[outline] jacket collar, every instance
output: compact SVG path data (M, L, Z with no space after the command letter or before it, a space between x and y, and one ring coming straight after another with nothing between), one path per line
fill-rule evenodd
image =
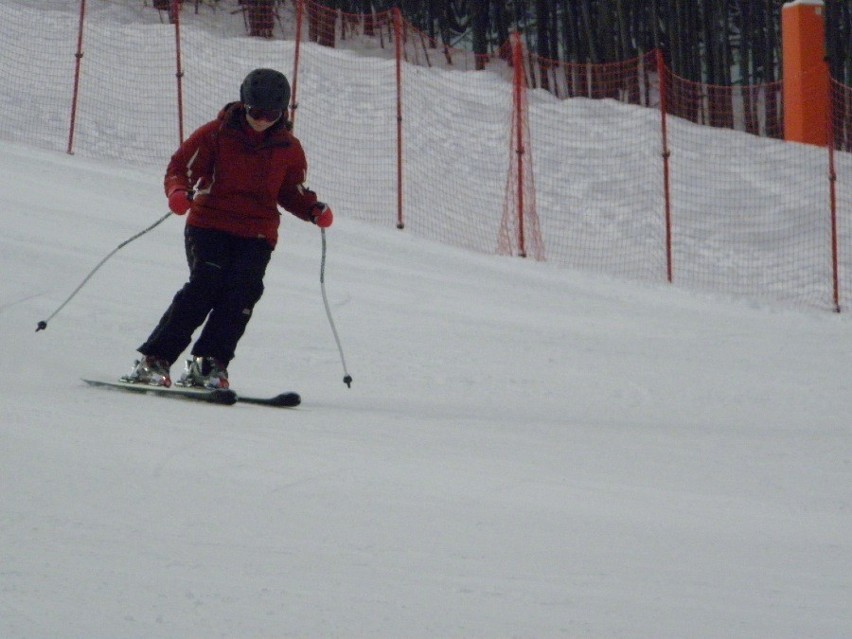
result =
M229 130L237 134L245 143L257 148L263 148L273 146L286 146L290 144L288 128L286 124L286 119L283 115L277 122L263 133L263 138L259 141L249 133L246 117L246 110L243 104L239 102L228 103L220 112L218 118L221 122L220 131Z

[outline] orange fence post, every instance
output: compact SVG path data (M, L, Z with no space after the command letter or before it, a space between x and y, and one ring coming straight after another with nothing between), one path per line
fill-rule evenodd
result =
M839 313L841 309L840 302L840 292L839 253L838 249L839 241L838 235L837 202L836 186L837 176L835 160L835 141L833 118L829 118L828 124L829 138L828 148L829 160L829 195L831 230L831 255L834 310Z
M526 119L525 104L526 81L523 72L523 52L519 34L516 32L512 34L514 75L513 90L514 120L513 125L515 129L515 144L517 179L517 237L518 253L520 257L527 257L524 222L524 173L525 135L524 137Z
M672 227L670 161L671 154L668 143L667 113L668 109L668 93L667 70L662 49L656 49L656 56L657 70L659 81L660 106L661 124L661 137L662 147L661 154L663 162L663 178L665 217L665 236L667 275L668 283L673 283Z
M825 55L824 1L820 0L795 0L784 5L782 9L784 133L785 140L825 146L828 141L828 116L829 78Z
M296 110L298 106L297 94L298 86L298 70L299 70L304 10L304 0L297 0L296 5L296 24L295 45L293 69L291 80L292 88L290 110L290 121L294 126L295 120Z
M395 45L396 71L396 99L397 141L397 229L405 229L403 215L403 129L402 110L403 106L402 97L402 71L403 41L402 16L399 8L392 8L391 12L393 20L393 26Z
M76 118L79 90L81 63L83 55L83 38L85 21L86 5L86 0L81 0L80 5L80 12L78 34L74 80L68 140L67 150L67 154L73 155L73 142L76 123Z
M513 244L519 257L527 257L530 251L537 261L545 260L543 242L536 209L535 189L531 153L531 141L527 92L528 88L524 59L527 55L518 32L514 32L510 37L513 78L512 85L513 102L509 144L510 150L509 166L504 201L504 209L499 231L497 253L511 255Z
M179 0L173 0L171 5L175 34L176 73L177 85L178 128L179 142L181 145L184 141L184 133L183 94L182 80L184 75L182 68L181 49L180 18L180 7Z

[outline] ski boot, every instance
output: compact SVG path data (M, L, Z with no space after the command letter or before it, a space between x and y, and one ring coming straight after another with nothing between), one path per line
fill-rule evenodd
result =
M216 358L196 356L186 361L186 367L177 385L184 387L212 389L229 389L228 373L225 364Z
M136 361L130 373L119 378L121 382L136 384L145 384L153 386L170 387L172 383L169 370L170 368L168 361L158 357L149 355L145 355L142 359Z

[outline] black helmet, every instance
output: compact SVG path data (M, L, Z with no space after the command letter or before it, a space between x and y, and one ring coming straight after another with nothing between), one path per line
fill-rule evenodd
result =
M240 88L240 98L242 103L251 106L267 109L277 109L286 110L290 99L290 85L285 75L273 69L261 68L254 70L247 75Z

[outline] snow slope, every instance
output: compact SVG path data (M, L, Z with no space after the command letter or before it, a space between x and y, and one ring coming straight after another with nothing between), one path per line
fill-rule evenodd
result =
M0 477L2 481L0 637L283 637L294 636L841 637L850 635L852 445L848 361L852 338L847 315L782 310L562 271L544 264L466 253L344 218L328 231L327 290L355 383L347 390L318 286L319 233L294 218L285 218L284 239L269 271L267 293L230 369L237 387L264 393L297 387L306 400L298 411L208 406L86 388L78 377L120 375L185 276L180 247L181 221L173 217L118 253L42 333L33 332L105 253L161 215L160 175L2 143L0 251Z
M852 396L848 374L852 337L849 315L786 309L557 269L548 264L476 254L419 239L411 234L347 219L345 201L333 202L338 218L328 235L327 291L354 383L348 390L319 289L320 236L316 228L285 215L281 242L268 272L267 292L229 370L236 388L264 395L297 388L305 399L299 410L212 406L87 388L79 377L121 375L185 277L180 219L171 218L117 253L42 333L35 330L109 251L166 213L161 172L0 142L0 638L299 637L427 637L834 638L852 636Z

